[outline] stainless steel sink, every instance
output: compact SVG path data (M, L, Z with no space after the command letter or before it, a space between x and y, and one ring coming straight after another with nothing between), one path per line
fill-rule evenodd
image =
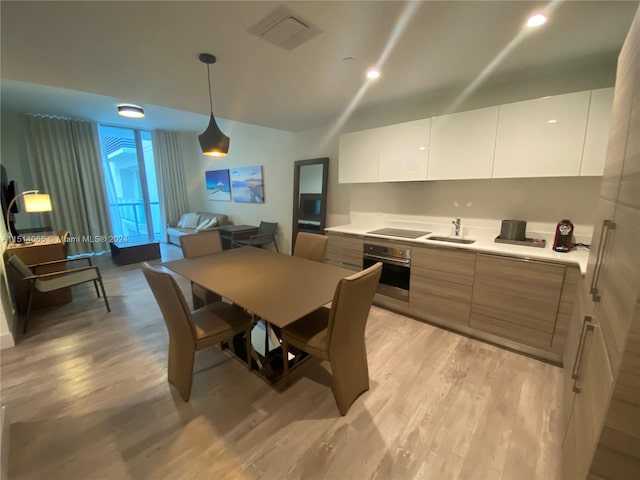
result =
M453 237L431 236L426 239L431 240L447 242L463 244L471 244L475 243L475 240L469 239L459 238Z

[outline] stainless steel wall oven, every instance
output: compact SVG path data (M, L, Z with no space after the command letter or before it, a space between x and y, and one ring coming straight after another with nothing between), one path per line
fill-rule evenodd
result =
M366 268L378 262L382 262L383 267L381 276L377 291L382 294L404 301L408 302L409 296L411 259L411 249L400 246L396 247L392 246L373 243L369 240L365 240L363 251L363 267Z

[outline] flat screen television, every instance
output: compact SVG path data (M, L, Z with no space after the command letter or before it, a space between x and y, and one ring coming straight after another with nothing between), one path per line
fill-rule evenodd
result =
M322 194L300 194L299 217L300 220L315 221L320 221L321 208L322 204Z

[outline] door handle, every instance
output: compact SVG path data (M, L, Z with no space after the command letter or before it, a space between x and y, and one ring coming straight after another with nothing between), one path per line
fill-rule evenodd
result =
M372 254L367 253L363 254L363 259L380 260L383 264L386 263L398 266L406 267L410 267L410 260L406 259L393 259L388 257Z
M573 391L576 393L580 393L581 389L581 381L580 374L581 374L585 343L586 343L587 334L595 329L595 326L592 322L592 317L588 316L585 316L581 333L580 341L573 367L572 374L572 379L574 379Z
M598 285L604 257L609 237L609 232L616 229L616 223L610 220L605 220L603 221L596 258L596 262L593 276L591 280L590 291L592 297L592 301L599 302L601 298L599 294Z

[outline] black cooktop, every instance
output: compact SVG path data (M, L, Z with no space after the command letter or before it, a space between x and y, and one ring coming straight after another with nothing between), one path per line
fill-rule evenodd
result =
M421 231L411 230L392 228L385 228L367 232L366 233L372 234L389 236L416 239L431 233L432 232L426 231Z

